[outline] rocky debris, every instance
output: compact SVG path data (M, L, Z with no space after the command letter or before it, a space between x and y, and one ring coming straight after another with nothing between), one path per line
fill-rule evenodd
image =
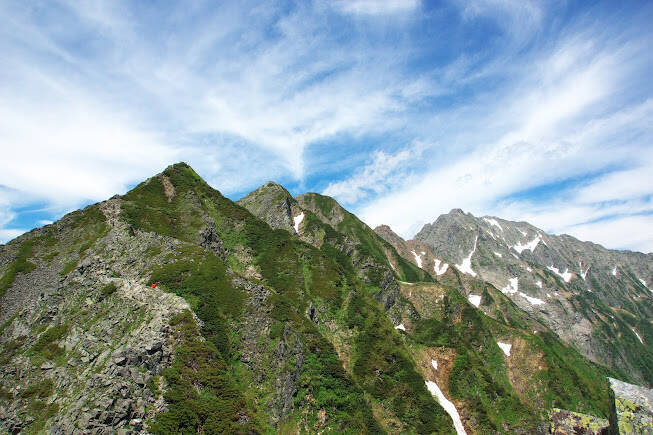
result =
M119 199L112 199L98 205L110 224L110 230L97 244L103 248L102 255L92 250L85 251L73 270L66 275L59 275L62 265L56 258L51 262L38 258L31 258L39 267L32 273L18 276L1 304L3 316L11 319L0 335L2 357L6 359L0 368L3 390L14 391L16 399L8 403L0 397L0 430L16 433L48 417L46 428L50 433L137 433L145 430L143 422L160 410L163 405L160 391L156 397L150 386L172 360L175 343L169 325L169 318L190 307L182 298L153 288L139 281L142 271L161 260L146 253L150 246L159 246L162 252L174 252L179 241L150 233L136 233L130 236L128 226L119 219ZM30 399L21 397L20 391L39 386L48 379L53 382L37 389L49 414L31 411ZM54 325L61 325L61 331L41 352L32 350L44 331L51 330ZM111 284L115 290L103 295L103 289ZM67 230L63 223L60 238L65 239ZM207 240L212 243L219 243L209 232ZM6 349L16 349L9 354Z
M161 178L162 184L164 189L164 193L168 201L169 202L173 202L172 201L176 194L175 188L174 187L170 181L169 177L165 175L162 175Z
M612 378L608 378L615 397L615 405L618 429L621 434L653 434L653 390L639 386L630 384Z
M304 353L302 343L298 334L290 329L289 325L285 325L283 332L282 337L274 352L277 367L275 371L280 374L276 378L275 395L268 403L269 410L276 421L280 421L294 410L294 399L298 390L297 386L301 373L304 360Z
M263 382L268 376L269 371L261 364L260 355L264 354L265 350L265 343L268 338L271 322L268 316L270 308L267 303L267 299L270 295L270 291L262 285L239 277L233 277L232 284L236 287L245 291L249 296L246 303L247 307L247 315L244 320L241 332L242 341L241 348L240 360L248 366L252 371L257 382Z
M223 241L219 237L217 230L214 223L209 224L199 233L199 245L204 248L210 250L216 254L220 258L224 260L226 256L226 250L225 252Z
M606 435L610 433L610 424L608 420L588 415L562 409L554 408L551 413L550 418L550 433L557 435L570 435L574 434L585 435Z
M49 361L45 361L40 367L43 370L50 370L55 368L56 366L53 362Z

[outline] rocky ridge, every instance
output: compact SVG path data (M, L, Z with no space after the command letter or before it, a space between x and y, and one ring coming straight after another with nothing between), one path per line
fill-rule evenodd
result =
M126 194L70 214L51 225L30 232L0 248L0 371L0 427L8 432L53 433L238 433L279 432L448 433L464 430L470 433L546 433L550 409L557 407L606 419L611 412L606 370L584 359L536 318L515 305L509 295L452 267L435 278L402 257L396 249L330 197L310 193L293 198L280 186L269 182L235 204L205 183L187 164L176 164L140 184Z
M429 254L471 279L487 281L506 295L520 308L538 318L567 342L576 346L588 358L619 371L624 378L650 385L653 381L653 350L649 344L653 342L653 330L651 326L653 293L645 284L653 279L653 254L609 250L590 242L582 242L568 235L553 236L525 222L512 222L489 216L478 218L456 209L422 228L413 241L404 241L387 228L377 228L377 232L405 252L410 243L418 242L427 245ZM414 256L404 254L406 259L416 263ZM433 268L433 264L423 263L423 268Z

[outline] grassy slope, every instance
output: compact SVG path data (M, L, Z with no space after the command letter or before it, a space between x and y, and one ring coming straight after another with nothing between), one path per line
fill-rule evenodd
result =
M169 386L166 396L169 408L152 423L153 432L274 431L268 419L267 399L273 388L272 384L257 385L238 359L241 339L237 332L246 314L244 291L231 285L231 276L244 270L242 252L250 256L271 296L265 301L271 324L268 350L262 361L274 358L273 351L287 329L297 333L305 353L293 412L286 427L294 428L374 432L391 429L393 420L403 432L451 432L451 420L429 395L412 355L415 348L444 346L456 350L449 390L453 397L470 404L476 424L481 430L526 430L535 426L543 408L553 406L605 416L608 405L603 370L591 364L549 332L530 335L517 307L493 289L479 288L485 302L493 294L506 322L492 320L471 307L458 291L459 281L448 282L442 307L416 321L413 334L399 334L370 295L370 283L360 279L350 259L340 248L346 238L356 238L358 251L374 259L388 261L379 243L366 231L367 227L347 212L336 230L309 213L306 222L325 235L320 250L300 241L281 229L276 231L210 187L185 164L169 167L164 173L177 191L170 200L165 196L162 178L156 177L140 185L122 198L123 217L135 231L152 231L188 242L162 266L151 270L148 278L158 281L164 289L184 296L202 322L202 342L193 338L196 325L191 315L179 316L171 325L184 344L177 348L174 364L164 374ZM72 270L108 229L103 215L96 205L70 215L37 236L17 240L16 259L4 269L3 280L12 282L18 274L29 272L28 262L59 261L64 272ZM509 383L506 362L494 339L518 336L534 354L541 355L544 369L531 374L532 389L517 394ZM228 253L224 260L196 245L200 229L214 223ZM54 235L60 226L68 225L73 243L63 243ZM304 314L310 305L317 306L321 320L317 325ZM319 213L330 213L330 198L322 197ZM634 320L623 314L623 334L631 330ZM542 410L524 400L524 394L532 394L533 402L544 404ZM318 421L321 409L329 416L322 427ZM642 334L651 334L645 326L637 325ZM413 264L401 272L404 281Z
M386 252L395 260L398 269L393 271L398 279L406 282L432 281L430 275L400 256L392 246L378 235L368 226L338 204L333 198L315 193L308 193L301 196L301 205L319 216L324 220L329 221L334 209L343 217L339 223L330 222L337 233L345 236L356 243L355 249L360 257L372 258L375 263L388 269L393 269L387 257ZM371 267L367 274L371 282L377 282L382 271Z
M138 186L123 198L123 217L136 229L153 231L191 242L204 224L206 214L213 220L228 251L248 250L272 294L268 301L274 324L270 332L270 340L279 340L275 335L287 325L298 332L307 353L296 403L304 406L310 415L301 417L313 428L320 408L328 411L327 427L376 432L379 428L373 417L366 397L382 405L409 430L436 432L452 430L449 418L431 397L391 324L354 275L351 264L328 245L319 250L296 239L284 230L272 231L267 225L205 184L188 166L181 164L167 168L164 173L175 188L176 194L170 202L164 195L162 182L154 178ZM226 266L212 254L189 248L189 252L164 267L153 271L151 278L159 281L163 287L186 297L204 324L201 332L215 351L211 357L228 387L241 379L230 379L230 368L237 364L234 349L238 344L238 336L231 339L220 332L239 322L243 312L237 302L242 297L227 284ZM311 302L327 308L325 315L343 323L356 319L348 349L354 365L353 376L344 371L335 349L325 335L303 313ZM181 416L194 415L190 424L197 428L209 425L208 420L197 412L192 397L171 402L171 411L158 419L168 425L181 424ZM240 395L234 395L230 408L254 417L264 411L242 399L250 385L239 385ZM226 263L237 265L239 260L229 255ZM210 394L213 390L200 388L200 398L203 390ZM380 380L376 377L379 370L384 374ZM390 361L385 360L386 355L394 355Z
M447 275L446 283L407 287L415 298L422 298L421 293L430 292L423 301L415 300L423 318L415 324L411 336L411 348L416 349L441 347L455 350L455 359L449 379L449 390L453 398L463 401L480 431L533 429L553 406L603 417L609 415L611 405L606 377L611 372L586 360L576 349L565 344L550 330L540 330L537 334L532 334L532 321L519 312L511 301L494 291L496 302L508 319L499 321L492 319L470 305L457 290L456 280ZM496 341L522 343L521 356L505 358ZM521 391L516 391L509 380L511 374L521 386ZM489 304L489 288L484 291L484 304ZM509 360L514 366L511 371L508 366Z

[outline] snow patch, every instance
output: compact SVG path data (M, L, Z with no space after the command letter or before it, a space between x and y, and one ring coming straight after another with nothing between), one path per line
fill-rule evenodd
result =
M421 255L426 255L426 252L425 251L421 251Z
M463 259L462 264L456 264L455 266L460 272L465 273L475 277L477 276L476 272L473 271L471 267L471 259L476 249L478 236L475 239L474 245L473 249L467 257Z
M304 213L302 212L300 215L296 216L293 218L295 231L299 234L299 226L302 221L303 221L304 217Z
M616 264L612 271L612 275L615 276L617 276L617 267Z
M533 305L540 305L545 303L544 301L538 298L532 297L521 292L518 294L528 300L529 303Z
M447 271L449 265L447 263L443 263L440 267L441 262L439 259L435 259L434 262L434 270L437 276L439 276L443 274Z
M528 267L526 267L526 269L528 272L532 272L532 268Z
M438 364L436 360L432 360L431 363L434 369L437 370L438 368Z
M499 223L495 219L489 218L482 218L491 225L494 226L498 227L502 232L503 230L503 229Z
M579 267L580 275L585 282L587 274L588 273L591 267L591 265L587 267L587 268L584 272L583 269L582 262L580 262L578 263Z
M521 229L517 228L518 231L525 237L527 236L527 232L522 231Z
M536 283L536 285L540 288L544 287L543 286L541 279L540 281L539 279Z
M405 332L406 330L403 324L398 324L400 325L395 326L395 329L404 331Z
M510 356L510 353L512 345L507 343L497 342L498 347L499 346L506 356Z
M546 294L547 298L550 298L552 296L548 293Z
M646 282L643 279L639 278L638 279L642 284L642 285L648 289L653 292L653 290L649 289Z
M642 339L640 335L633 329L632 330L639 340L641 344L644 344Z
M493 252L495 256L500 257L498 258L502 258L502 254L497 252Z
M560 272L559 269L552 265L547 267L547 269L548 269L555 273L559 276L566 282L570 282L572 275L566 268L564 272Z
M480 304L481 300L481 296L475 295L469 295L468 299L470 303L478 308Z
M522 246L521 242L513 246L511 247L520 254L525 250L529 250L533 252L541 240L541 236L537 235L533 240L523 245Z
M432 395L435 396L439 403L444 409L451 417L453 421L455 429L458 435L467 435L455 405L446 398L436 383L432 381L425 381L427 388Z
M495 237L490 231L486 230L486 232L490 237L496 241L497 239Z
M411 252L414 256L416 261L419 268L422 268L422 260L421 255L419 255L413 250L411 250Z
M502 293L511 295L517 293L518 289L518 277L514 277L509 279L509 284L501 290Z

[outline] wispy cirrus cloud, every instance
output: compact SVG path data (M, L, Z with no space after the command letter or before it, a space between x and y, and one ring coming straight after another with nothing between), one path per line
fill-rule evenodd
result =
M549 231L570 233L579 237L593 236L595 241L617 248L635 247L651 251L653 246L646 235L639 233L645 222L653 223L652 185L653 162L650 145L653 140L653 106L650 99L632 98L632 84L651 61L646 54L646 38L616 38L617 43L608 41L600 29L583 27L567 34L526 61L519 61L492 73L516 78L509 86L497 88L488 99L481 93L469 103L437 115L426 129L439 130L441 143L450 145L449 150L439 152L447 161L432 161L431 167L418 175L419 182L398 188L358 207L358 211L370 225L389 224L409 238L425 223L457 206L477 214L494 214L508 219L527 220ZM635 228L611 222L639 222ZM406 210L410 209L413 219L407 219ZM605 204L616 200L619 204Z
M385 3L363 2L330 6L299 3L293 5L253 2L216 6L210 1L162 8L125 2L84 2L55 1L48 4L10 3L1 4L0 57L4 65L0 87L0 147L0 184L17 190L34 201L45 201L61 212L90 201L103 199L179 160L187 160L225 193L241 191L271 177L297 181L305 177L304 152L306 145L344 134L360 135L383 124L392 129L394 116L427 93L423 87L407 93L405 84L415 80L404 75L401 48L388 50L376 42L360 40L336 19L345 8L350 13L391 14L417 7L419 2ZM257 162L255 171L241 170Z
M19 194L6 200L0 228L20 232L75 207L119 193L174 161L186 160L223 193L237 195L271 178L286 184L292 191L323 190L338 197L372 224L388 223L407 236L452 207L517 219L529 219L547 229L564 230L630 216L646 216L648 189L629 180L633 177L643 179L648 173L651 136L650 31L647 26L653 7L631 4L617 9L608 0L588 6L559 2L484 0L443 2L358 0L345 2L234 2L217 5L207 1L152 6L123 1L74 2L63 0L45 3L0 3L0 152L0 187ZM552 221L556 207L570 211L556 222ZM25 212L32 206L51 214Z
M331 3L335 8L345 13L364 15L384 15L400 13L411 12L418 8L421 4L421 0L336 0Z
M424 143L418 142L393 154L382 151L374 152L370 162L360 169L350 179L331 183L322 191L326 195L336 197L345 205L357 203L373 194L380 195L407 184L413 179L412 171L414 162L420 158L427 147Z

